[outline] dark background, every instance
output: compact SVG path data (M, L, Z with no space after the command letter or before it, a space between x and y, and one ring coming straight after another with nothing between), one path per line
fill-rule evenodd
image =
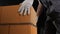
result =
M13 5L18 5L18 4L23 2L25 0L0 0L0 6L4 6ZM38 5L38 1L36 0L34 0L33 6L36 11Z

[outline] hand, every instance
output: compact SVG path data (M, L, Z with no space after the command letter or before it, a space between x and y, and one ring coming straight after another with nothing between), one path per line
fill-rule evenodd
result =
M32 6L33 2L33 0L25 0L19 8L18 12L19 12L20 15L25 15L30 14L30 7Z

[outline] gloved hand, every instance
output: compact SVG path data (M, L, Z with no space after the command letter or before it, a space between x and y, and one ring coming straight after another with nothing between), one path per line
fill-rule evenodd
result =
M34 0L25 0L19 8L18 12L19 12L20 15L25 15L30 14L30 8L32 5Z

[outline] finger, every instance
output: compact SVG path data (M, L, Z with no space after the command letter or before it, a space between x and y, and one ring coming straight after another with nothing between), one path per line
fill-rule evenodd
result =
M24 14L25 16L27 13L27 9L26 7Z
M24 8L22 8L20 14L23 15Z
M28 8L28 16L30 13L30 8Z
M21 11L23 7L21 7L23 6L19 7L18 12L22 12Z

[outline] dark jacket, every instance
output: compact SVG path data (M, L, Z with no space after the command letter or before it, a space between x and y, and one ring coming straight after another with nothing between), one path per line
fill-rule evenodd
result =
M46 10L47 15L50 15L55 9L56 12L60 12L60 0L40 0L40 1L42 4L43 5L47 8L47 12Z

